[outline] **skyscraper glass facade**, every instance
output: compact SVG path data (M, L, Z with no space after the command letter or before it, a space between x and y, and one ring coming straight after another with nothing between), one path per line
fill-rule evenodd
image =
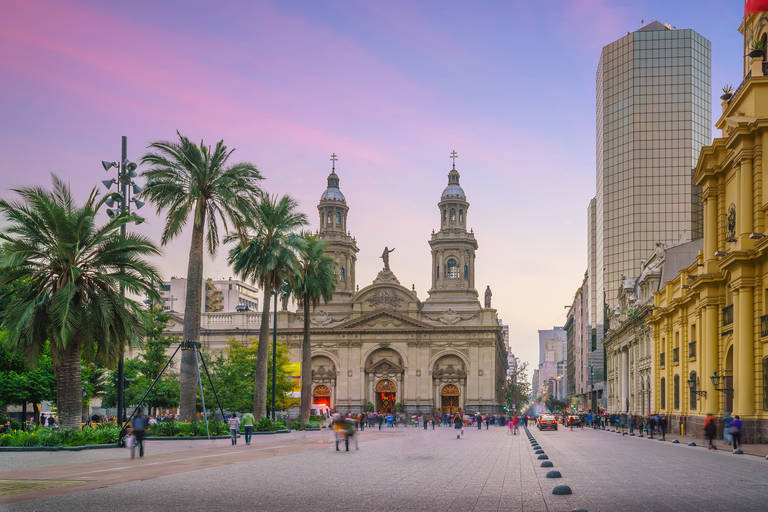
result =
M711 50L709 41L693 30L674 30L655 22L604 47L599 61L596 79L596 124L597 158L595 230L596 297L599 305L604 301L612 309L617 303L618 286L622 275L634 276L657 242L673 243L701 237L702 228L700 194L692 182L692 169L696 164L701 147L711 141L710 74ZM599 335L602 339L602 313L596 310Z

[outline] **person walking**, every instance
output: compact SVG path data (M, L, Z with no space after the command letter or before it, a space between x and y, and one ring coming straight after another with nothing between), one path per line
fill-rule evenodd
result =
M380 414L378 416L378 430L381 430L384 422L384 416Z
M660 418L659 423L662 439L663 440L665 440L665 435L667 428L667 416L663 414Z
M243 426L245 434L245 440L246 446L250 445L253 433L253 430L255 422L255 418L251 412L247 412L242 415L241 420L241 425Z
M729 428L729 432L732 436L733 452L735 454L739 454L744 453L740 450L741 442L742 426L742 422L739 415L734 415L734 419L732 420Z
M518 433L519 426L520 422L520 420L518 416L514 416L511 422L512 427L513 431L513 435L517 435Z
M237 435L239 431L240 425L240 420L235 412L230 417L228 421L228 427L230 431L231 435L231 443L234 447L237 443Z
M146 430L148 426L147 417L143 415L143 410L139 407L136 412L131 424L131 433L134 438L133 442L130 447L130 453L131 459L135 459L135 452L137 445L139 449L139 457L143 459L144 453L144 439Z
M717 429L717 421L712 413L707 413L707 415L704 424L704 433L706 438L708 442L708 450L716 450L713 440L716 435Z
M460 414L456 413L454 417L453 422L456 434L456 439L460 439L463 432L463 420Z

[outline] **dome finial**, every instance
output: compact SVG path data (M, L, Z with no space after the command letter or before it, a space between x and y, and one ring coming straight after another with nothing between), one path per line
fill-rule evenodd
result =
M336 154L334 153L333 152L330 158L330 159L332 162L332 172L335 171L335 162L338 158Z
M451 154L450 152L450 157L452 160L452 170L455 170L455 161L458 156L457 152L454 150L452 150Z

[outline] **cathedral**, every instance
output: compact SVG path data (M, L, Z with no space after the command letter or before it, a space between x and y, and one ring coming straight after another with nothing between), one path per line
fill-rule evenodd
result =
M465 411L498 412L502 407L506 357L499 320L490 303L490 288L486 292L485 308L480 304L475 284L475 257L478 245L473 233L467 226L469 204L454 163L438 204L440 228L429 240L432 256L431 287L425 300L420 300L415 291L402 286L389 264L390 249L386 246L382 254L383 267L371 284L358 288L355 269L358 246L346 227L350 211L334 167L318 205L320 237L328 242L327 251L338 264L338 284L332 301L317 307L311 317L312 371L313 403L326 404L341 412L359 412L369 401L378 412L392 412L400 402L407 413L440 411L445 412ZM285 311L278 320L279 336L287 341L299 361L303 322L301 312L293 313Z
M489 413L500 412L503 406L506 357L501 327L496 310L491 308L490 286L485 291L484 304L480 303L475 283L475 260L478 244L472 231L467 229L469 203L462 186L454 163L438 203L439 231L431 233L431 287L425 300L420 299L415 290L402 286L389 263L390 248L385 247L381 256L384 265L373 282L363 287L357 285L355 268L359 247L347 227L349 208L334 167L327 179L327 186L318 203L319 236L328 242L326 251L337 263L338 280L333 299L318 306L311 314L312 380L313 404L324 404L339 412L360 412L369 401L377 412L395 412L401 406L405 413L447 412L463 411ZM220 349L231 338L258 337L257 312L203 314L201 340L212 349ZM302 310L289 311L286 302L278 313L278 339L289 345L293 361L300 361L304 319ZM175 319L176 328L169 326L169 331L182 330L179 320Z

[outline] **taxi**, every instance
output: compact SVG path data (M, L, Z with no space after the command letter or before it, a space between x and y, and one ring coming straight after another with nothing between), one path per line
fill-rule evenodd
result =
M558 430L556 418L552 415L542 415L539 420L538 425L539 430Z

